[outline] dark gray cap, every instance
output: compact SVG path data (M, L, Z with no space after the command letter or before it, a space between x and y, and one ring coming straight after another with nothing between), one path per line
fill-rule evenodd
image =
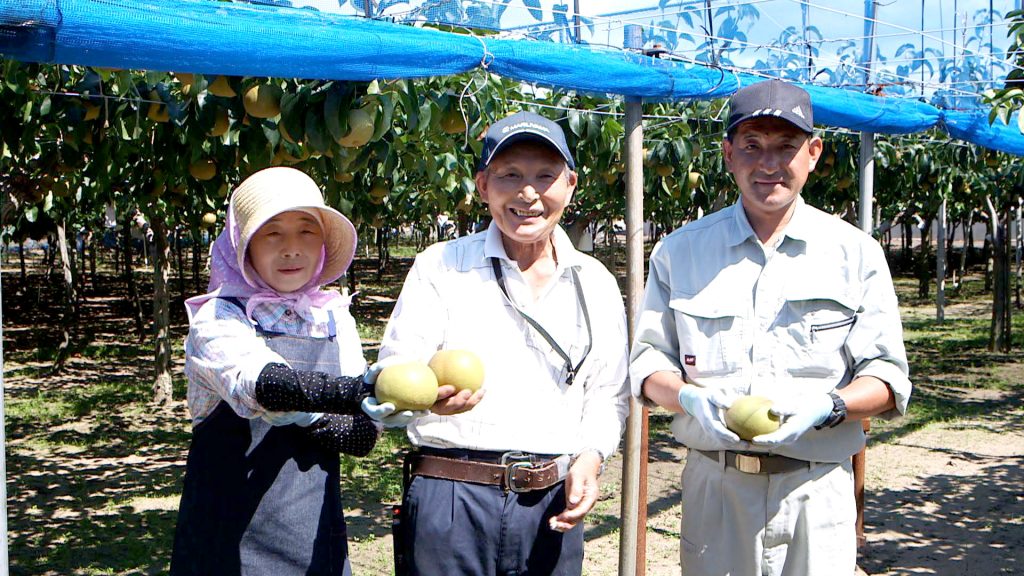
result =
M564 132L558 124L544 117L534 113L524 111L511 115L496 122L489 127L483 141L483 148L477 169L481 171L485 169L497 154L511 144L524 141L536 141L548 145L554 149L562 156L570 170L575 170L575 163L565 138Z
M757 117L768 116L778 117L789 122L804 132L813 133L813 111L809 93L798 86L776 79L748 85L736 92L730 99L730 113L726 133L731 134L740 123Z

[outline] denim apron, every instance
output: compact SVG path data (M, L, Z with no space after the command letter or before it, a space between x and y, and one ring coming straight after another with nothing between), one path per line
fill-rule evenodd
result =
M240 417L222 400L212 413L194 428L186 469L171 564L171 575L264 576L318 575L345 576L351 575L340 492L339 453L314 447L299 425L273 426L260 418L248 419ZM257 325L257 333L296 370L324 372L332 377L341 376L338 349L331 317L329 338L303 337L265 331Z

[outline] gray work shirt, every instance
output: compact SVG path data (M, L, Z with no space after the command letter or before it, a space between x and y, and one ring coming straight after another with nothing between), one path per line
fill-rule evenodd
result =
M643 380L656 371L683 373L687 382L747 394L780 397L798 393L825 393L845 386L856 376L874 376L887 383L896 396L896 409L881 416L890 417L904 413L912 390L896 296L883 251L876 240L840 219L809 206L799 197L794 213L774 251L760 243L749 224L741 202L678 229L656 245L650 258L650 271L631 355L630 375L633 395L640 397ZM865 441L860 421L848 421L835 428L809 431L792 444L778 448L775 453L811 461L838 462L858 452ZM693 417L680 413L671 426L677 440L691 448L707 450L752 450L747 442L725 445L708 435Z

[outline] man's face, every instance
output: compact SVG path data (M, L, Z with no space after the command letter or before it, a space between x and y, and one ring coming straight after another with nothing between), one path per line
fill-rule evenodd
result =
M502 151L491 162L488 168L476 174L476 186L482 200L488 204L490 213L504 238L508 250L508 243L530 244L547 241L571 199L577 180L576 173L568 170L564 159L550 147L539 143L524 142L515 144Z
M789 209L801 191L822 152L823 145L820 138L811 136L784 120L772 117L763 117L746 121L737 126L731 139L725 140L723 144L724 158L726 165L734 177L741 191L744 208L752 219L782 214Z

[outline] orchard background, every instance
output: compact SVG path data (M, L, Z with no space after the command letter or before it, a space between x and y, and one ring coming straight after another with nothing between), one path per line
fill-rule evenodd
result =
M527 106L561 121L580 165L580 186L566 224L574 241L594 241L596 255L623 278L623 241L616 233L624 211L623 100L541 88L483 73L418 80L355 82L221 76L31 64L3 59L0 81L0 168L2 192L4 370L12 572L24 574L150 574L165 571L189 432L181 371L185 297L204 291L207 243L221 230L229 191L250 173L270 165L295 165L322 184L328 203L349 215L360 232L360 257L339 288L358 294L353 308L370 361L411 256L431 242L479 229L487 215L474 194L472 176L483 130L494 120ZM881 430L880 443L892 445L934 425L1005 414L993 427L1019 431L1020 344L1021 269L1019 224L1024 178L1015 158L931 133L877 138L875 146L875 233L900 281L918 393L909 421ZM644 105L644 212L647 246L681 224L736 201L736 191L720 160L722 100ZM353 543L367 574L387 562L386 514L379 504L396 499L403 438L390 432L369 460L346 459L345 493L354 498ZM803 194L808 202L852 222L857 219L859 134L827 129L825 155ZM674 469L682 455L666 438L665 415L654 414L652 459ZM614 472L592 538L611 538L618 531ZM653 510L651 531L665 536L667 551L678 535L660 513L679 514L668 492ZM592 574L614 573L614 549L599 547ZM994 101L1008 111L1022 95L1010 84ZM999 504L1019 524L1019 502L1009 497ZM995 511L981 511L978 516L996 523ZM996 568L1019 568L1010 557ZM1009 440L1007 458L1021 458ZM662 551L662 561L671 567L674 555ZM676 479L666 470L666 491Z

